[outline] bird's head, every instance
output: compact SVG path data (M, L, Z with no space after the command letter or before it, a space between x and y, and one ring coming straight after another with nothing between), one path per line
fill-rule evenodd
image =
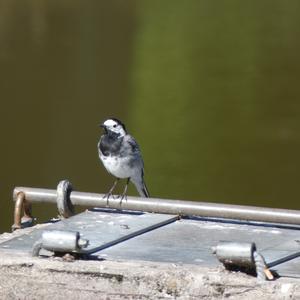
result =
M126 133L125 125L119 120L115 118L109 118L111 119L107 119L104 123L99 126L103 128L104 128L105 132L109 134L115 134L119 136L124 136Z

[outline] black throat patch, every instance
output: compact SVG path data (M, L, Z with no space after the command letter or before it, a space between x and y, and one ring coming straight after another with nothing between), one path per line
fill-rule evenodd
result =
M104 156L113 156L120 155L121 147L123 139L123 137L119 137L119 135L115 133L111 132L109 132L109 133L102 136L101 138L99 147L101 152Z

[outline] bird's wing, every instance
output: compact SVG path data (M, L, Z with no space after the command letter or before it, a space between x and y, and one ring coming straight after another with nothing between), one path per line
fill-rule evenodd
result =
M134 138L130 135L127 134L125 137L125 142L128 142L129 146L130 144L131 150L135 153L140 152L140 149L138 144Z
M132 159L134 163L134 165L138 165L141 169L142 175L143 176L144 169L144 165L140 149L138 144L134 138L131 135L127 134L124 138L124 142L126 143L127 147L127 149L131 149L129 151L131 154Z

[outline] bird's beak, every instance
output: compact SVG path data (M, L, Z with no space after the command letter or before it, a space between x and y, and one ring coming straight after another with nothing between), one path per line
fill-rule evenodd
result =
M99 124L99 127L104 129L105 133L107 133L107 127L103 124Z

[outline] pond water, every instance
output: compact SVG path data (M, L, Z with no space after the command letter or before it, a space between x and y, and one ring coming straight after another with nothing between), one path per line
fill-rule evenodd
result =
M98 159L96 144L102 132L97 125L111 115L120 118L139 142L144 157L146 182L153 197L299 209L300 125L300 38L299 1L255 0L248 3L236 0L228 1L195 0L139 1L105 1L1 0L0 5L0 58L1 136L2 140L0 181L1 207L0 232L9 230L12 220L13 205L11 195L14 186L25 186L55 188L60 179L69 179L77 191L107 192L113 180L105 171ZM34 213L40 223L57 215L55 208L49 205L34 205ZM130 187L129 194L137 195L135 189Z

